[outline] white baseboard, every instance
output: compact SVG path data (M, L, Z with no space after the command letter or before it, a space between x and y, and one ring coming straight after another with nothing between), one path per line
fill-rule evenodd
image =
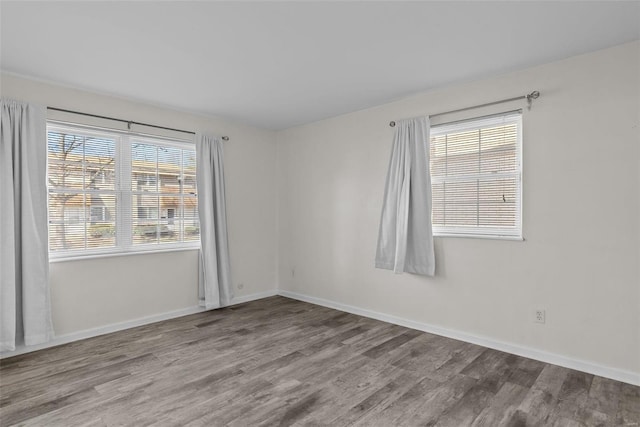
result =
M119 323L111 324L58 336L46 343L32 346L21 346L12 351L0 353L0 359L7 358L56 346L80 340L94 337L165 320L171 319L206 311L205 307L196 306L186 308L152 315ZM255 300L277 295L277 290L271 290L269 291L241 296L233 298L231 306Z
M635 385L640 385L640 374L615 368L604 366L590 362L539 350L524 346L504 342L487 337L474 335L429 324L382 313L332 301L285 290L279 290L278 294L282 296L346 312L434 334L474 344L548 363L600 376Z
M504 342L487 337L470 334L403 318L328 300L285 290L270 290L264 292L235 297L231 305L234 305L278 295L363 316L406 327L494 349L556 365L640 386L640 375L633 372L605 366L523 346ZM47 343L28 347L22 346L13 351L0 353L0 359L19 355L76 341L148 324L201 312L206 310L202 307L195 306L127 321L71 333L59 336Z
M243 296L234 297L231 305L235 305L256 300L274 296L278 295L278 291L275 289Z

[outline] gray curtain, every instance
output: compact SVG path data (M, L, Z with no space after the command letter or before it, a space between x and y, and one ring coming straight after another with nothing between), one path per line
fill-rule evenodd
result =
M435 262L431 216L431 184L429 166L429 120L425 117L397 121L387 177L380 224L375 266L379 268L392 270L398 274L405 272L433 276L435 271Z
M0 351L13 351L19 344L34 345L49 341L53 336L50 302L48 248L46 170L46 120L43 108L7 99L0 99L0 297Z
M223 146L220 138L203 135L199 135L197 143L197 180L201 243L199 271L199 292L200 304L208 309L229 305L233 297L230 273L230 266L227 233Z

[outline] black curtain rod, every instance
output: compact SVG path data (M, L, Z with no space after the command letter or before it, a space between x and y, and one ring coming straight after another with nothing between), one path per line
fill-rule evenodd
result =
M57 111L74 114L103 119L125 123L127 123L129 131L131 129L131 125L137 125L172 131L190 134L195 135L195 132L172 128L155 125L133 121L99 115L87 113L64 109L53 107L47 107L47 109ZM229 141L229 136L221 136L224 141Z

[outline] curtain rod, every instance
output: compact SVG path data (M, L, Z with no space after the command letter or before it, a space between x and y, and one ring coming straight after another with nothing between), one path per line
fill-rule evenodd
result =
M184 133L195 135L195 132L172 128L155 125L139 122L127 120L105 116L87 113L64 109L49 106L47 109L57 111L74 114L103 119L125 123L127 123L129 131L131 129L131 125L138 125L142 126L155 128L172 131ZM229 141L229 136L221 136L222 140Z
M528 94L520 96L487 103L482 104L449 111L439 113L435 114L429 115L429 118L453 113L460 112L483 107L514 101L522 99L526 99L530 109L534 99L537 99L540 95L540 91L534 91ZM388 126L395 127L396 123L395 121L391 121Z

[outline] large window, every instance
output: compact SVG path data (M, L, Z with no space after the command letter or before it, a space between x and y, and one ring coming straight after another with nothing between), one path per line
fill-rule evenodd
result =
M431 127L430 162L432 181L432 217L434 236L476 236L510 238L521 238L521 148L522 144L521 113L516 112Z
M81 256L106 253L142 251L199 246L199 227L197 207L195 150L193 144L174 140L137 136L132 134L94 129L87 127L49 123L47 128L49 213L49 250L52 258Z

